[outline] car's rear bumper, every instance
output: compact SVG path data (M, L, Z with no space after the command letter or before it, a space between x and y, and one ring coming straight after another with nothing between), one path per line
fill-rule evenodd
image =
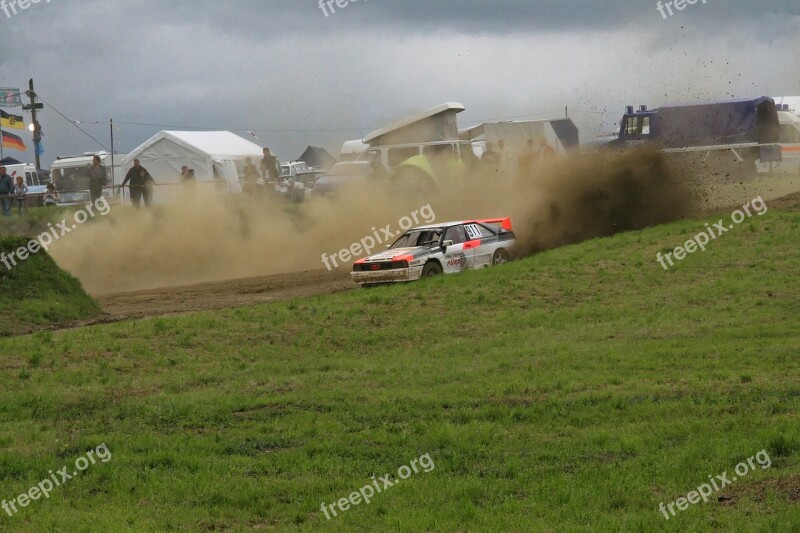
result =
M422 270L421 266L420 267L407 268L387 270L351 272L351 275L354 282L360 285L370 284L391 283L405 282L418 280L421 276Z

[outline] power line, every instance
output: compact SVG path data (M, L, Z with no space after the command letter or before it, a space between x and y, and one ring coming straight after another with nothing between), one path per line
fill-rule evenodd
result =
M97 143L103 148L110 151L108 147L103 143L91 135L79 126L77 122L70 119L52 105L45 101L41 97L41 95L37 93L37 97L40 101L46 105L54 111L68 122Z

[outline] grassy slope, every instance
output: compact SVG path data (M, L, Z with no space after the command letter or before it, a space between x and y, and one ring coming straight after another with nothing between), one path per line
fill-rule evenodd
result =
M371 531L608 530L798 530L800 511L786 493L800 485L799 371L800 328L798 296L800 213L772 212L744 224L667 273L654 260L655 253L702 229L702 222L689 221L559 249L502 267L416 284L176 318L146 320L0 341L3 369L0 386L0 497L9 499L103 441L114 455L110 463L97 465L13 518L0 516L4 531L248 530L265 527ZM719 493L734 500L696 504L666 523L657 504L672 501L766 447L773 461L772 469L755 472ZM425 453L430 453L437 469L415 476L328 523L319 511L320 502L332 502Z
M46 252L42 251L21 262L15 257L17 264L10 269L0 262L0 336L29 331L33 328L61 324L98 315L101 311L97 305L83 290L79 281L59 268ZM17 237L0 238L0 252L10 253L28 244L29 239Z

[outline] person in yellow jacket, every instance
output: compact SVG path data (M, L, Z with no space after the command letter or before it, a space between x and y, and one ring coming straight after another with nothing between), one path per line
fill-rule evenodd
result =
M463 178L464 167L458 153L449 145L434 145L429 153L410 157L398 165L392 172L391 179L394 186L398 192L414 193L418 192L424 194L448 191Z

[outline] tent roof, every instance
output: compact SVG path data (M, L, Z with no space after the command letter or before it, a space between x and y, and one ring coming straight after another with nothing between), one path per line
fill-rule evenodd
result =
M336 163L336 159L323 148L308 146L302 155L298 159L299 161L303 161L311 166L319 168L326 168L331 166Z
M366 144L374 144L371 142L381 137L387 136L388 134L397 133L404 129L427 120L437 118L441 115L443 120L447 120L449 115L454 115L465 110L464 104L452 102L448 102L429 109L420 113L416 114L377 130L367 135L363 140Z
M123 164L127 164L153 145L162 140L168 140L193 151L205 154L214 159L223 159L233 156L237 157L248 156L254 157L261 156L263 152L262 147L229 131L161 131L146 141L134 150L123 160Z

